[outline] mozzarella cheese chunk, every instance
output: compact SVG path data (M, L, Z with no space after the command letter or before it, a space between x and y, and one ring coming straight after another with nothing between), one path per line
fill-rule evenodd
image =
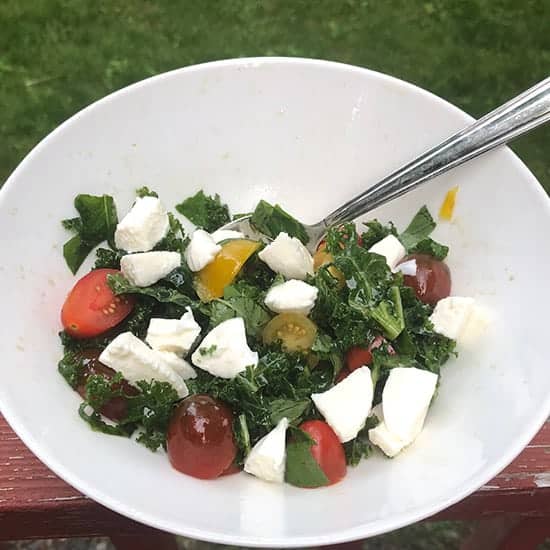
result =
M392 271L395 271L397 264L406 256L406 249L398 239L393 235L388 235L380 241L373 245L369 250L369 252L378 254L385 257L387 264Z
M184 380L196 378L197 374L194 368L184 359L172 352L154 350L156 354L165 365L169 367Z
M318 394L312 394L311 398L327 422L335 432L342 443L353 440L363 427L371 409L373 394L373 386L370 369L365 366L354 371L346 378L325 392Z
M135 385L139 380L166 382L172 385L180 398L186 397L189 392L184 380L152 349L130 332L126 332L119 335L104 349L99 358L101 362L116 371L121 373L128 382Z
M250 349L247 344L244 321L239 316L222 322L208 333L192 356L193 364L215 376L229 379L244 371L247 366L256 366L258 362L258 354Z
M265 303L269 309L277 313L288 313L292 312L307 315L312 311L319 291L316 287L299 280L292 279L283 283L270 288L265 297Z
M430 319L434 326L435 331L449 338L458 340L462 332L468 321L474 307L474 299L467 297L461 297L455 296L441 299L436 305Z
M188 353L201 331L201 328L195 320L191 309L187 307L187 312L179 319L151 318L145 340L153 349L171 352L182 356Z
M202 269L212 261L221 249L221 246L215 242L211 235L202 229L197 229L193 234L190 242L185 252L185 259L190 270L194 272L200 271Z
M283 418L279 422L276 427L254 445L244 463L244 470L249 473L268 482L284 483L284 479L286 459L286 432L289 423L287 418Z
M116 247L130 253L135 252L145 252L150 250L167 234L169 227L169 220L168 215L164 207L157 197L149 197L137 198L133 206L129 212L118 224L114 236L115 243Z
M417 266L416 259L412 259L398 265L395 270L400 272L404 275L411 276L416 276L417 272Z
M305 279L307 275L313 275L313 259L306 247L302 244L300 240L294 237L290 237L287 233L282 232L268 245L257 256L263 261L274 271L281 274L288 279Z
M219 243L223 241L229 240L240 239L244 239L245 237L244 233L234 230L229 230L219 229L210 234L215 243Z
M369 430L368 432L368 436L371 443L377 446L389 457L393 457L400 453L401 451L407 444L389 431L384 421L381 421L376 427Z
M390 433L407 444L411 443L422 430L427 412L437 384L438 376L428 371L411 367L407 368L397 367L391 370L382 393L382 405L384 421L386 426Z
M181 265L181 254L177 252L163 251L146 252L131 254L123 256L121 260L121 270L123 275L132 284L139 287L146 287L155 283Z

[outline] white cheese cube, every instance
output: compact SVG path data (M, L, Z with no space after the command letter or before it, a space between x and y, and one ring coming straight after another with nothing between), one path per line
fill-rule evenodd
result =
M325 392L318 394L312 394L311 398L327 422L335 432L343 444L355 438L364 425L371 409L373 394L373 386L370 369L365 366L354 371L346 378Z
M412 259L397 265L396 270L407 276L416 276L417 270L417 266L416 259Z
M218 229L211 234L212 238L217 244L223 241L229 240L240 239L244 239L245 237L244 233L234 230L230 230Z
M392 271L395 271L397 264L406 256L406 249L402 244L395 236L390 234L372 246L368 251L385 257L387 264Z
M191 240L185 252L185 259L190 270L194 272L200 271L202 269L212 261L221 249L221 246L217 244L209 233L201 229L197 229L192 235Z
M313 308L319 291L316 287L299 280L292 279L283 283L270 288L265 297L265 303L269 309L277 313L290 313L290 312L308 315Z
M167 212L158 198L154 197L144 197L142 198L137 198L133 206L129 212L118 224L114 236L115 243L116 247L130 253L135 252L145 252L151 250L160 240L166 236L169 228L169 220Z
M247 344L244 321L239 316L222 322L209 332L192 355L193 364L215 376L229 379L244 371L247 366L256 366L258 362L258 354L250 349Z
M257 256L268 265L274 272L279 273L288 279L305 279L307 275L313 275L313 259L306 247L302 244L300 240L294 237L290 237L287 233L282 232L268 245Z
M139 287L146 287L155 283L181 265L181 254L177 252L165 251L154 251L131 254L123 256L121 260L121 270L123 275L132 284Z
M259 478L269 482L283 483L284 479L286 459L286 431L288 427L288 418L282 418L277 425L277 426L255 444L245 461L244 466L245 471Z
M104 349L99 358L100 362L120 373L129 383L134 385L141 380L149 381L156 380L160 382L167 382L173 386L181 399L189 394L185 381L161 359L155 351L151 349L143 342L129 331L119 335Z
M384 421L387 428L392 435L401 440L407 445L413 441L422 430L426 415L437 384L438 376L431 372L412 367L405 368L401 367L392 368L382 392L382 404Z
M152 318L150 322L145 340L153 349L171 352L182 356L188 353L201 331L201 327L196 322L193 316L192 310L188 307L186 313L179 319L174 319Z
M373 445L377 446L389 457L395 457L406 445L403 441L389 431L384 421L381 421L376 427L369 430L368 433L369 439Z
M435 331L449 338L458 340L472 312L475 303L473 298L453 296L439 300L430 318L434 326Z
M154 350L157 355L163 363L169 367L184 380L196 378L197 374L195 370L188 362L172 352Z

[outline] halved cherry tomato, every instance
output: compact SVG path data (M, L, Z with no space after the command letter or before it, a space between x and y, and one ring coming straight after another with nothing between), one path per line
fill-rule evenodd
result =
M218 477L229 469L233 463L237 452L232 429L233 417L231 410L223 403L207 395L198 394L184 399L175 410L170 421L167 436L167 449L169 458L172 465L176 470L191 476L202 479L212 479Z
M264 343L268 344L280 341L284 349L289 352L306 351L311 348L315 339L317 332L317 326L312 321L302 314L294 313L283 313L276 316L264 327L262 335Z
M88 338L96 336L119 324L132 310L136 299L129 295L116 297L107 284L107 276L122 273L113 269L98 269L90 272L77 282L67 297L61 311L61 321L66 332L76 338Z
M112 379L116 372L99 361L100 350L84 350L80 354L84 364L84 370L79 385L75 388L82 398L86 400L86 381L92 375L101 375L108 379ZM119 396L111 399L104 404L99 412L106 417L112 420L119 422L127 417L127 410L128 404L125 396ZM130 385L127 381L123 380L120 384L113 384L112 388L116 390L121 389L126 396L136 396L139 392L136 388Z
M336 483L342 479L346 474L346 461L344 449L337 436L330 426L326 422L319 420L311 420L303 423L298 427L308 434L315 442L310 449L311 454L329 480L329 485Z
M229 241L222 245L222 249L216 256L213 261L197 273L195 280L195 288L201 300L207 302L223 296L225 287L231 284L245 263L250 257L260 246L260 242L247 239L235 239Z
M441 299L449 296L451 291L451 276L448 266L442 261L437 260L431 256L423 254L416 254L405 257L400 263L403 263L410 260L416 260L416 275L404 275L403 280L404 284L412 288L419 300L427 304L435 304Z

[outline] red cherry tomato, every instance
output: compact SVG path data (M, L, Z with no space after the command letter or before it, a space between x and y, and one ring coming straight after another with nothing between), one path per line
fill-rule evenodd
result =
M373 357L372 354L372 350L380 347L386 340L381 336L376 336L373 341L369 344L368 349L360 346L355 346L349 349L346 355L346 364L349 371L348 374L363 366L369 366L372 362ZM393 354L393 348L389 347L389 353Z
M233 416L231 411L225 404L206 395L194 395L183 400L178 406L174 412L169 425L167 436L167 449L169 458L172 465L176 470L191 476L202 479L209 479L216 478L230 468L234 461L237 451L232 431Z
M85 387L87 379L92 375L102 375L110 380L116 373L114 370L101 363L98 358L100 354L100 350L85 350L79 354L84 364L84 370L79 384L76 389L83 399L86 399L86 394ZM124 396L118 396L111 399L105 403L99 412L106 417L117 422L119 422L127 417L127 401ZM121 383L112 385L113 389L122 389L124 394L128 396L134 396L139 393L137 389L124 380Z
M409 275L404 275L404 284L412 288L419 299L426 304L435 304L441 299L449 296L451 291L451 277L449 269L445 263L425 254L416 254L405 257L400 263L411 260L416 260L417 271L415 276Z
M117 325L132 311L136 299L132 296L115 296L107 284L107 275L120 274L120 271L112 269L98 269L90 272L78 281L70 292L66 299L61 312L61 321L66 332L76 338L90 338L98 335Z
M337 436L330 426L326 422L319 420L311 420L303 423L298 427L308 434L315 441L310 450L313 457L327 477L329 481L328 485L331 485L341 480L346 474L346 461L344 449Z

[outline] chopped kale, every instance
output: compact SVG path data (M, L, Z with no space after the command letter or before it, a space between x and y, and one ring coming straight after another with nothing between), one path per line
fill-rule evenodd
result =
M307 233L303 225L280 207L279 205L271 205L262 199L258 204L252 216L250 221L254 228L260 232L272 238L276 238L279 233L284 232L290 236L298 238L302 243L307 244L309 240Z
M220 197L217 194L213 197L205 195L203 191L201 190L193 196L185 200L176 206L177 211L182 214L198 227L210 232L215 230L229 222L230 220L229 210L227 205L221 203Z

